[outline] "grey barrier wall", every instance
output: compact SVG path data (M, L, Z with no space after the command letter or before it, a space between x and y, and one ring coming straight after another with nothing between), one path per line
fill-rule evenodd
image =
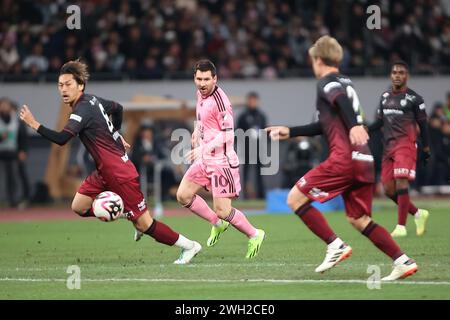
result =
M289 125L304 124L311 121L315 108L315 79L263 80L227 80L223 81L219 80L219 84L229 96L242 96L252 90L259 92L261 99L261 109L266 112L270 124L284 124ZM96 82L88 83L86 91L116 101L129 101L133 96L138 94L167 96L191 101L196 99L194 83L190 81L178 81L134 82ZM29 84L17 84L2 83L0 87L0 96L7 96L21 104L25 103L29 105L38 119L51 128L56 124L60 99L57 90L56 84ZM390 82L388 78L360 78L354 77L353 81L367 119L372 122L374 116L379 97L383 91L389 86ZM412 77L409 83L410 87L423 96L429 113L435 102L444 102L446 98L446 92L450 90L450 77L418 77Z
M269 124L299 125L309 123L313 117L315 108L316 86L316 80L312 79L262 80L219 80L219 84L229 96L244 96L250 91L255 91L260 94L261 102L261 108L267 115ZM121 102L130 101L134 95L151 95L168 96L195 102L195 88L192 81L177 81L113 82L94 82L88 83L86 92L93 93L102 97ZM5 96L12 99L21 105L28 104L38 120L50 128L54 128L58 117L60 101L56 84L42 83L1 83L0 88L0 97ZM360 78L354 77L353 80L368 122L373 121L378 101L380 95L390 84L389 78ZM445 102L447 91L450 91L450 77L423 77L415 76L409 81L409 86L424 97L428 113L436 102ZM44 175L48 153L48 144L40 144L39 148L31 146L33 152L29 153L28 165L32 184L42 179ZM278 175L267 180L269 188L278 184L282 178ZM0 201L4 196L4 190L0 182ZM239 114L241 110L235 109L235 117ZM284 152L285 148L280 145L280 153ZM280 154L280 160L282 161L284 155Z

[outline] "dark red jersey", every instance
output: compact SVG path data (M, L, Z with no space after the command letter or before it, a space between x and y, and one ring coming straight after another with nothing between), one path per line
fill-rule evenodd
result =
M417 134L417 128L416 124L421 121L426 121L427 116L426 111L426 107L423 98L411 89L407 88L406 90L396 93L390 88L381 95L377 116L379 120L383 120L385 153L391 152L389 151L400 146L408 146L416 144Z
M78 135L84 145L95 161L97 169L103 178L108 183L114 183L127 181L135 179L138 175L136 168L128 158L118 131L116 131L109 117L110 114L115 112L119 105L112 101L110 101L88 94L83 94L75 105L64 130L69 132L74 136Z
M334 101L338 96L343 95L348 98L351 102L357 118L357 123L363 124L363 115L358 97L351 80L346 76L335 73L326 76L320 79L317 86L317 107L319 120L321 124L323 132L327 139L330 150L329 159L335 161L337 170L341 166L352 167L355 179L359 181L369 182L373 182L373 157L367 144L362 146L353 146L350 141L349 136L349 130L346 125L341 111Z

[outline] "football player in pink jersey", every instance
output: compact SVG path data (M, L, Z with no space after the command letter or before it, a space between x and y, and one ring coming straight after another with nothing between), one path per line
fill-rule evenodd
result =
M241 189L239 174L239 161L234 148L234 127L232 106L226 94L217 84L216 68L210 60L201 60L196 63L194 70L194 79L197 89L196 124L192 137L192 149L185 157L192 163L182 180L177 193L177 199L180 204L207 221L212 225L211 234L207 241L207 246L214 246L223 232L227 230L229 223L249 238L246 258L254 258L257 254L265 236L265 232L253 226L242 212L232 206L232 199L238 196ZM213 196L213 211L208 205L197 193L203 188L210 190Z

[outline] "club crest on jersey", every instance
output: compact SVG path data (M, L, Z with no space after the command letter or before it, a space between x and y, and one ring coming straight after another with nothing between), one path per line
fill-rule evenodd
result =
M96 97L94 95L90 101L89 99L89 102L92 106L93 104L94 106L97 101Z
M400 104L402 107L406 106L407 102L406 99L402 99L400 102Z
M415 98L415 96L413 95L405 94L405 99L410 101L413 102L414 102Z

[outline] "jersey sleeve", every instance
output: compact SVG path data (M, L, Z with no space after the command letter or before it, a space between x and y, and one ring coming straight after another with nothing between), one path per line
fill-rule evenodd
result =
M121 112L123 108L120 104L114 101L108 100L98 97L97 98L102 105L104 109L108 116L109 115L114 114L114 113Z
M86 127L91 115L89 114L88 110L85 106L81 105L77 107L77 109L70 114L69 119L64 128L63 131L66 131L70 133L74 136L78 135L80 131L81 131Z
M426 107L425 103L422 97L421 96L417 96L414 106L414 111L415 117L417 122L422 122L427 120Z

